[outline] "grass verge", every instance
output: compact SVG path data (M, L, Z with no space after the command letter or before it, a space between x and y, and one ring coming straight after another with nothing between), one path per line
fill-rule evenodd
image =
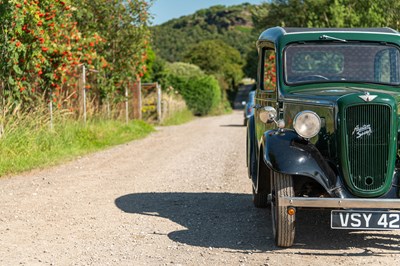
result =
M164 120L162 124L164 126L178 125L186 123L194 119L194 115L193 114L190 110L186 109L183 109L183 110L176 112L169 117Z
M54 130L49 130L49 124L38 119L32 115L28 115L7 123L5 127L5 133L0 140L0 176L17 173L37 168L56 164L62 161L119 144L125 143L133 140L145 137L155 129L153 127L141 121L133 121L128 124L118 121L113 121L95 120L88 122L86 126L81 122L71 120L57 121L54 126Z
M223 115L232 113L232 108L227 100L225 100L223 101L209 113L209 115L214 116Z

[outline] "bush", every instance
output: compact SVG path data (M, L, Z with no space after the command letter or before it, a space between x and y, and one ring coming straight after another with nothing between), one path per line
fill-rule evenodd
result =
M179 63L167 64L167 70L168 76L167 80L168 86L171 86L181 94L189 109L196 115L206 115L208 114L221 103L221 90L217 81L213 76L207 75L197 66L190 64L177 62Z
M171 75L169 77L169 82L171 86L178 90L183 97L189 109L196 115L205 115L209 114L212 110L218 106L221 101L221 91L217 81L214 77L205 75L204 76L192 77L190 78L181 76Z
M197 115L205 115L210 113L213 109L217 107L221 100L221 91L219 87L218 82L214 77L210 76L202 76L204 77L194 78L189 81L189 85L181 91L182 96L183 96L192 112Z

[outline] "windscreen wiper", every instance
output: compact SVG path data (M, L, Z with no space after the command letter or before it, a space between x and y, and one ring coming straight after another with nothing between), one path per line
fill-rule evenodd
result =
M342 42L347 42L347 40L342 39L326 35L322 35L321 34L320 39L325 40L334 40Z

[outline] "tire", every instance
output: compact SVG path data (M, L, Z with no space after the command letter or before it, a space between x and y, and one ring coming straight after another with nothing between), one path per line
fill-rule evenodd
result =
M271 185L272 190L271 211L273 233L276 245L280 247L291 247L293 244L295 236L295 215L289 215L287 212L287 207L280 207L279 201L279 197L285 196L288 197L294 197L293 182L292 176L279 173L273 173L273 177L271 179L272 184Z
M263 192L261 193L256 193L253 185L252 187L253 199L253 203L256 208L267 208L268 206L268 194Z

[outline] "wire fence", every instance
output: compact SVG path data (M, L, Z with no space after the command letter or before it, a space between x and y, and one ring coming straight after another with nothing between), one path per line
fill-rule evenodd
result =
M81 122L85 125L92 119L100 118L125 121L127 123L132 120L142 120L154 124L161 124L165 118L186 108L186 104L177 92L170 88L162 90L160 84L156 82L152 83L130 82L123 86L124 90L122 96L120 90L112 94L104 95L100 89L103 84L99 84L97 77L100 74L95 70L89 70L83 65L79 65L77 71L71 78L74 90L57 91L51 91L48 95L43 91L37 102L27 103L23 109L20 104L12 106L12 99L6 97L2 92L0 96L0 138L2 135L9 119L16 114L27 110L30 112L40 109L40 115L47 115L46 122L47 120L52 131L60 113ZM53 97L59 101L57 102L53 101Z

